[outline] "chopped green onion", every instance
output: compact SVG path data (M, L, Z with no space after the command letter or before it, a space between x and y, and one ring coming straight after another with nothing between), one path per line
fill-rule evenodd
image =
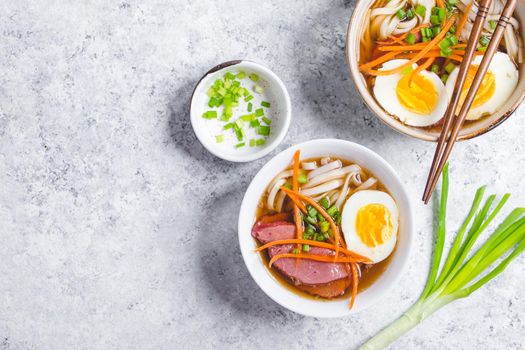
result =
M259 117L259 116L263 116L264 114L264 110L261 108L259 108L255 110L255 115Z
M407 19L411 19L414 18L415 14L414 15L414 10L411 8L409 8L406 12L406 17Z
M330 225L328 221L324 221L319 223L319 228L321 232L321 233L325 233L329 231Z
M299 174L297 178L298 182L298 183L302 184L306 184L308 182L306 174L302 173L304 174Z
M244 100L246 102L247 102L253 99L253 95L249 95L245 97Z
M226 72L225 76L224 74L224 79L231 80L235 80L236 76L232 73L230 72ZM226 81L225 83L227 83Z
M457 45L458 43L458 38L455 36L450 36L448 39L451 46Z
M226 130L230 129L234 127L234 124L232 123L227 123L229 124L225 124L223 128L225 130Z
M331 216L333 217L334 215L338 213L338 209L337 206L333 205L333 206L327 209L327 213Z
M397 17L401 20L404 20L406 17L406 13L403 9L399 9L396 13Z
M244 115L240 117L243 121L249 122L255 120L255 115L253 114L246 114L248 115Z
M436 73L436 75L439 71L439 66L437 64L433 64L431 67L431 72Z
M237 78L240 79L244 79L246 77L246 73L244 71L240 71L237 75Z
M486 36L482 35L479 40L479 44L483 47L487 47L489 45L490 41L490 39Z
M216 135L215 138L217 143L222 143L224 140L224 136L222 135Z
M247 106L247 111L250 112L252 111L253 106L251 102L249 102Z
M304 244L302 248L303 250L303 251L307 252L310 251L310 246L306 244Z
M264 116L263 115L262 120L263 120L265 124L270 125L272 122L270 119Z
M442 23L445 17L445 9L441 8L439 8L438 12L437 10L437 15L439 19L439 22Z
M250 123L250 125L252 128L256 128L260 126L261 125L259 121L260 120L254 119L256 120L252 120Z
M236 143L235 148L240 148L245 146L245 143L243 142L237 144Z
M446 50L445 49L449 48L450 44L450 41L446 38L442 40L438 43L438 47L442 50Z
M415 9L415 11L419 16L424 17L426 13L426 7L422 5L418 4Z
M431 15L430 17L430 21L432 25L439 25L441 23L439 19L438 15Z
M446 1L449 5L453 5L457 4L457 0L448 0Z
M416 39L415 35L412 33L408 33L408 34L405 39L405 40L408 44L413 45L415 43Z
M457 66L451 62L449 62L445 67L445 71L450 74L455 68Z
M449 76L448 74L443 74L441 77L442 82L443 82L445 85L447 81Z
M489 25L492 30L494 30L496 27L497 22L493 20L489 20Z
M444 57L448 57L452 55L453 53L453 49L449 47L445 48L447 49L442 49L441 52L441 56Z
M255 90L253 91L259 94L261 94L265 91L264 90L260 85L255 85L253 89Z
M301 251L297 248L296 248L292 250L292 253L295 254L299 254L300 252Z
M244 125L244 120L241 118L240 118L235 121L235 125L239 128L242 128Z
M330 205L329 197L324 197L319 201L321 202L319 202L321 206L325 209L327 209L331 206Z
M256 145L259 146L261 146L265 144L265 140L263 139L257 139L256 141Z
M255 145L255 139L250 139L249 144L250 147L254 147Z
M449 30L449 33L454 34L456 33L456 26L451 26Z
M249 75L251 76L249 76L252 81L257 82L259 80L259 76L257 74L253 73L251 74Z
M436 27L429 28L430 33L431 31L431 36L434 37L435 37L439 34L441 30L440 26L436 26Z
M257 128L257 134L260 135L265 136L269 136L270 134L270 127L268 126L261 126Z
M262 101L261 104L261 106L268 108L271 106L270 102L264 101Z
M211 111L204 112L202 115L203 118L206 119L213 119L217 118L217 111L209 110Z

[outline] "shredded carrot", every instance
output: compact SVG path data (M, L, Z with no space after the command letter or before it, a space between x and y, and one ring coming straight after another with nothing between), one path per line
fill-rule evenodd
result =
M272 241L261 246L256 249L256 251L261 251L266 249L272 246L278 245L291 244L305 244L318 247L330 249L335 251L336 247L334 244L318 241L303 239L284 239L282 240L278 240ZM340 252L348 256L354 258L358 262L368 263L372 261L365 257L344 248L340 248Z
M382 46L378 48L378 50L383 51L420 51L424 49L428 46L427 43L422 42L417 44L412 45L400 46ZM467 44L458 44L450 47L453 49L456 49L465 48ZM440 49L437 47L433 47L432 50L435 49Z
M396 56L400 54L400 52L389 52L378 58L374 60L360 66L360 70L364 70L375 67L376 66L387 61Z
M456 37L457 35L458 39L461 34L461 32L466 23L468 19L468 16L469 14L474 1L475 0L471 0L471 1L465 8L463 12L464 15L463 16L459 22L456 29Z
M307 213L306 207L305 207L304 203L301 202L301 200L294 196L288 194L288 196L300 210L305 214Z
M292 187L294 191L298 191L298 178L300 154L300 150L297 150L294 155L293 160L293 168ZM293 210L294 214L294 218L296 226L296 234L297 238L302 239L302 222L299 210L298 204L294 200L294 206ZM306 207L305 210L306 212Z
M337 226L330 215L326 212L324 208L317 203L316 201L309 197L298 192L292 191L284 187L280 187L285 193L290 194L296 196L309 204L315 208L329 223L332 231L334 235L334 243L336 246L336 257L339 253L340 245L346 248L343 241L341 239L338 227Z
M418 66L415 70L412 71L410 76L409 79L409 86L411 85L413 77L420 73L422 71L426 69L431 66L435 59L434 57L429 57L423 64Z
M270 269L274 263L278 260L283 258L287 258L304 259L313 260L323 262L348 263L354 263L357 261L353 258L349 257L341 257L336 255L332 256L320 255L300 253L295 254L293 253L285 253L281 254L278 254L272 257L269 263Z
M358 275L357 268L355 263L351 263L352 275L352 293L350 303L350 308L351 310L353 306L357 295L358 283L358 279L359 281Z
M442 8L444 8L444 4L443 0L436 0L436 6Z
M414 28L408 32L403 34L399 36L394 36L392 35L387 38L393 41L394 42L400 42L404 44L403 40L407 37L409 33L414 34L418 33L421 29L430 26L429 22L426 24L422 24ZM385 41L380 41L376 43L380 45L383 44L390 44L391 42Z
M414 63L418 61L426 55L432 48L436 46L439 41L443 38L450 28L455 21L455 18L450 18L447 22L443 27L440 33L429 42L426 47L419 52L411 59L406 63L398 67L392 69L384 70L369 70L365 73L375 76L382 75L388 75L395 74L401 72L408 67L409 67Z
M260 221L262 223L271 223L281 221L286 221L289 219L290 215L289 213L277 213L279 214L269 215L263 216Z

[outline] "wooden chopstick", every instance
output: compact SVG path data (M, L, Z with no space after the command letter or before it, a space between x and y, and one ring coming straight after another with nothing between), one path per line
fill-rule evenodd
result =
M498 48L504 33L505 28L516 6L517 0L508 0L503 10L488 47L461 108L460 112L456 118L453 118L470 64L473 56L467 56L470 52L469 49L475 49L479 40L479 35L490 4L491 0L485 0L480 4L475 22L472 30L473 34L470 38L467 48L466 58L461 64L451 101L445 114L445 123L438 141L438 146L436 150L423 197L425 204L429 201L431 195L437 183L442 170L447 161L453 146L457 139L460 130L466 118L476 94L485 75L492 59ZM452 121L454 122L450 131ZM464 81L459 81L461 77Z

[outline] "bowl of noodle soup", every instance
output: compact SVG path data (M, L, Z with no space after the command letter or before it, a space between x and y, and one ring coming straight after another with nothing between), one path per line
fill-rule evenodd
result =
M442 119L448 103L477 11L477 1L462 0L358 0L349 23L346 44L346 55L351 75L357 89L367 105L378 118L400 133L427 141L437 141L441 130ZM487 74L465 123L459 133L459 140L469 139L490 131L510 117L525 97L525 70L524 66L525 56L523 41L525 34L525 2L519 1ZM499 18L504 4L503 0L493 0L489 10L475 58L469 71L463 93L468 89L470 73L474 75ZM420 81L413 84L413 75L420 76ZM433 93L425 93L428 86ZM402 87L404 79L410 82Z

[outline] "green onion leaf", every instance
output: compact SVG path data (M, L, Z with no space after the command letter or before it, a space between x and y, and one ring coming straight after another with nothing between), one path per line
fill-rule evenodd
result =
M217 111L210 110L203 113L202 116L205 119L213 119L217 118Z
M406 13L403 9L399 9L396 13L396 15L400 20L404 20L406 17Z
M240 148L245 146L245 143L243 142L237 144L236 143L235 148Z
M299 174L297 178L298 183L302 184L306 184L308 182L306 174L302 173L303 174Z
M272 121L268 118L264 116L263 115L262 119L265 124L270 125Z
M265 140L263 139L257 139L256 142L256 146L261 146L265 144Z
M269 136L270 134L270 127L268 126L261 126L257 128L257 134L260 135L265 136Z
M319 201L321 202L319 202L321 206L325 209L327 209L331 206L330 205L329 197L324 197Z
M244 100L246 102L250 101L254 98L253 97L252 95L249 95L245 97Z
M261 104L261 106L268 108L271 106L270 102L264 101L262 101Z
M408 33L408 34L405 39L405 40L408 44L413 45L415 43L416 39L415 35L412 33Z
M445 71L450 74L455 68L457 66L451 62L449 62L445 67Z
M252 111L253 106L251 102L249 102L247 106L247 111L250 112Z
M259 81L259 76L255 73L251 73L253 74L249 74L251 75L249 76L252 81L257 82Z
M418 4L415 9L415 11L419 16L424 17L426 13L426 7L422 5Z
M439 65L435 64L434 63L431 67L431 72L436 73L436 74L439 73Z
M239 79L244 79L246 77L246 73L244 71L240 71L237 75L236 77Z
M252 128L256 128L260 126L261 125L259 121L256 118L254 121L253 119L250 123L250 125Z
M261 108L259 108L255 110L255 115L259 117L259 116L263 116L264 114L264 110Z
M215 138L217 143L222 143L224 140L224 135L216 135Z
M250 139L249 144L250 147L254 147L255 145L255 139Z
M489 20L489 25L492 30L494 30L496 27L497 22L493 20Z
M260 85L255 85L253 89L254 91L255 92L259 94L261 94L265 91L264 90Z

